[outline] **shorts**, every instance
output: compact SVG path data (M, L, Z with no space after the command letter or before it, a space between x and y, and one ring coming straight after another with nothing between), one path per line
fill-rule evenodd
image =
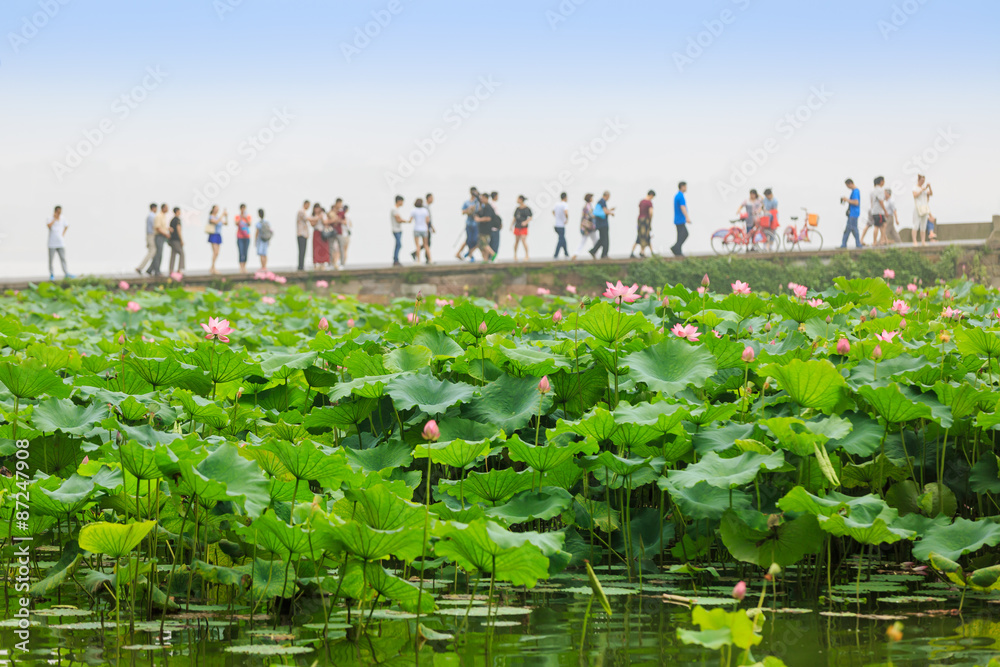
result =
M513 232L515 236L528 236L528 227L515 227Z
M881 228L885 225L886 216L884 215L872 215L872 224L877 228Z
M414 234L414 238L421 238L425 239L428 238L429 233L426 231L415 231Z
M221 234L210 234L208 237L208 242L211 244L219 245L222 243L222 239Z
M492 250L491 241L491 236L486 234L480 234L478 238L478 248L484 253L488 250Z

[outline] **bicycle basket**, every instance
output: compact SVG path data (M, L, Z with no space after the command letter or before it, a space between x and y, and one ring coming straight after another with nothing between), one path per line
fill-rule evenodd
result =
M808 214L808 224L813 227L818 226L819 218L819 214Z

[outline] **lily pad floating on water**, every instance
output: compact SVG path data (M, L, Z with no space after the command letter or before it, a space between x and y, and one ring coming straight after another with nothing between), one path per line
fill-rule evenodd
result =
M638 590L614 587L602 587L605 595L611 596L634 595L638 593ZM562 592L571 594L582 595L592 595L594 592L590 586L581 586L579 587L575 587L562 589Z
M295 655L309 653L313 651L312 647L298 646L286 646L274 645L255 644L251 645L230 646L225 649L226 652L247 655L269 656L284 655Z
M905 595L901 596L895 596L879 597L879 603L900 604L917 604L933 602L935 603L946 602L947 598L916 595Z
M470 617L505 616L528 615L533 611L533 608L525 607L511 607L503 606L490 609L483 607L474 607L467 612ZM466 610L457 608L439 609L436 614L445 616L466 616Z
M82 617L92 615L94 612L90 610L74 608L51 607L50 608L34 610L31 612L33 615L47 617Z

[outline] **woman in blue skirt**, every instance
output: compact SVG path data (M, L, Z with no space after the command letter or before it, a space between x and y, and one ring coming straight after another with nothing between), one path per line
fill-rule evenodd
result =
M213 205L210 213L209 222L206 228L208 232L208 241L212 246L211 274L217 274L216 263L220 251L222 240L222 227L228 224L228 212L224 210L221 218L218 214L218 205Z

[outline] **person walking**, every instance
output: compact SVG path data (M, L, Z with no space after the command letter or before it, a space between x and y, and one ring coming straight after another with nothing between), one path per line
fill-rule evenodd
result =
M424 242L427 249L429 250L431 246L431 240L433 235L436 231L433 226L433 214L431 208L434 198L432 193L428 193L424 200L424 206L428 211L428 217L427 224L428 228L426 238ZM415 261L419 261L419 249L415 249L411 254L412 259Z
M343 235L343 199L338 197L330 210L325 223L324 236L327 239L332 267L337 270L341 269L343 265L343 249L341 244L341 240Z
M571 261L575 261L578 255L589 245L596 247L599 236L595 226L594 215L593 194L587 193L584 197L584 206L582 210L580 226L580 230L582 238L579 246L576 252L571 256Z
M737 208L737 215L741 217L745 214L745 224L747 232L752 232L757 226L762 210L762 201L756 188L749 191L749 197Z
M527 242L528 228L530 223L533 218L532 210L527 206L525 197L522 195L517 198L518 205L515 209L513 216L513 220L511 229L514 235L514 261L517 262L518 256L518 246L524 247L524 257L525 261L529 261L529 252Z
M855 238L856 248L862 247L858 227L858 222L860 215L860 200L861 196L860 191L855 185L852 179L849 178L844 181L846 186L850 191L849 196L840 198L841 204L848 204L846 212L847 221L845 231L843 235L841 248L846 249L849 238L852 234Z
M146 219L146 254L139 264L136 269L136 273L141 275L144 269L147 269L147 273L151 273L148 269L151 265L156 253L155 238L155 226L157 215L157 205L153 202L149 208L149 212Z
M298 262L297 267L299 271L305 271L305 262L310 228L315 221L309 212L310 206L310 200L305 200L296 217L296 231L298 250Z
M884 228L887 215L885 204L885 198L884 177L879 176L874 179L874 186L870 197L869 220L861 236L862 246L864 242L869 229L874 227L872 246L885 245L887 241Z
M915 207L913 217L913 241L914 245L926 245L926 241L929 240L929 228L928 224L931 214L931 210L929 204L929 200L933 195L933 190L923 174L917 176L917 184L913 192L914 202Z
M630 254L630 258L635 258L635 251L638 246L640 253L640 258L646 258L645 249L648 248L650 252L651 257L653 253L651 243L651 226L653 214L653 200L656 195L655 191L651 190L647 193L647 197L640 202L639 207L639 216L637 222L637 237Z
M683 257L682 247L689 235L687 226L691 224L688 207L686 201L687 183L682 181L678 185L678 191L674 199L674 222L676 233L676 241L671 250L674 255L678 257Z
M65 243L64 238L67 231L67 226L62 216L62 206L56 206L53 211L53 215L46 223L48 230L48 265L50 273L50 281L55 281L53 262L54 256L58 254L61 266L65 279L71 279L76 277L68 272L65 250Z
M342 209L341 213L342 223L342 232L340 237L341 265L342 269L346 267L346 259L348 250L353 232L353 222L349 214L349 206L345 204Z
M472 254L478 244L478 232L479 228L476 219L477 211L481 205L480 196L477 188L471 186L470 191L470 199L463 204L462 213L466 216L465 229L467 238L456 254L456 258L460 260L467 258L474 262L474 258ZM468 250L463 257L463 250Z
M498 191L491 191L489 201L493 210L493 222L490 228L490 247L492 254L491 261L495 262L498 256L500 242L502 229L502 219L499 214Z
M567 205L568 194L564 192L560 196L560 200L555 206L553 211L554 219L554 228L558 238L554 256L557 260L561 249L565 257L569 257L565 233L568 220L568 203Z
M395 244L393 258L393 266L398 267L403 266L399 260L399 256L402 246L402 225L410 222L410 218L404 218L402 210L405 199L400 195L395 196L395 203L390 212L390 216L391 230L395 240Z
M239 213L235 216L236 232L236 236L239 258L240 273L246 273L246 266L248 259L248 251L251 238L250 232L252 220L250 216L246 211L246 204L240 204L239 209Z
M270 224L266 219L264 209L259 209L258 212L259 219L255 226L255 230L254 237L256 253L258 256L262 270L267 270L267 259L270 241L273 235L273 230Z
M886 220L883 232L888 244L894 244L902 242L897 228L899 224L898 213L895 203L892 199L892 190L886 187L884 204L886 211Z
M168 205L164 202L155 218L154 225L154 236L155 253L149 269L146 272L153 276L160 276L165 247L170 235L169 225L167 221L169 209Z
M602 251L601 259L607 259L609 251L609 218L615 214L615 209L608 206L608 201L612 195L609 191L605 191L602 197L598 202L594 210L594 216L595 224L599 237L598 242L590 252L591 256L596 259L596 255L599 249Z
M169 224L169 231L168 244L171 250L168 266L168 270L169 274L173 275L175 271L175 261L176 263L176 272L183 274L185 270L185 260L182 234L181 229L182 225L180 217L181 210L178 206L173 209L173 217Z
M222 227L228 225L228 212L224 210L221 217L218 212L219 208L218 205L213 205L210 212L208 225L206 227L206 232L208 232L208 241L212 248L212 256L210 272L213 275L217 275L216 264L221 247L222 239Z
M427 244L427 240L429 233L429 226L430 212L424 205L424 201L421 197L415 200L414 207L410 215L410 219L413 223L413 230L417 262L419 262L421 251L423 251L426 264L431 264L430 249Z
M325 226L326 216L325 212L320 204L316 203L313 207L312 215L310 219L313 227L313 249L312 253L313 265L313 270L317 270L321 269L330 262L330 252L328 243L325 236Z
M484 192L480 197L480 205L477 210L476 219L478 227L478 248L484 261L495 261L496 255L492 248L492 237L494 229L500 226L500 219L491 201L490 195Z

